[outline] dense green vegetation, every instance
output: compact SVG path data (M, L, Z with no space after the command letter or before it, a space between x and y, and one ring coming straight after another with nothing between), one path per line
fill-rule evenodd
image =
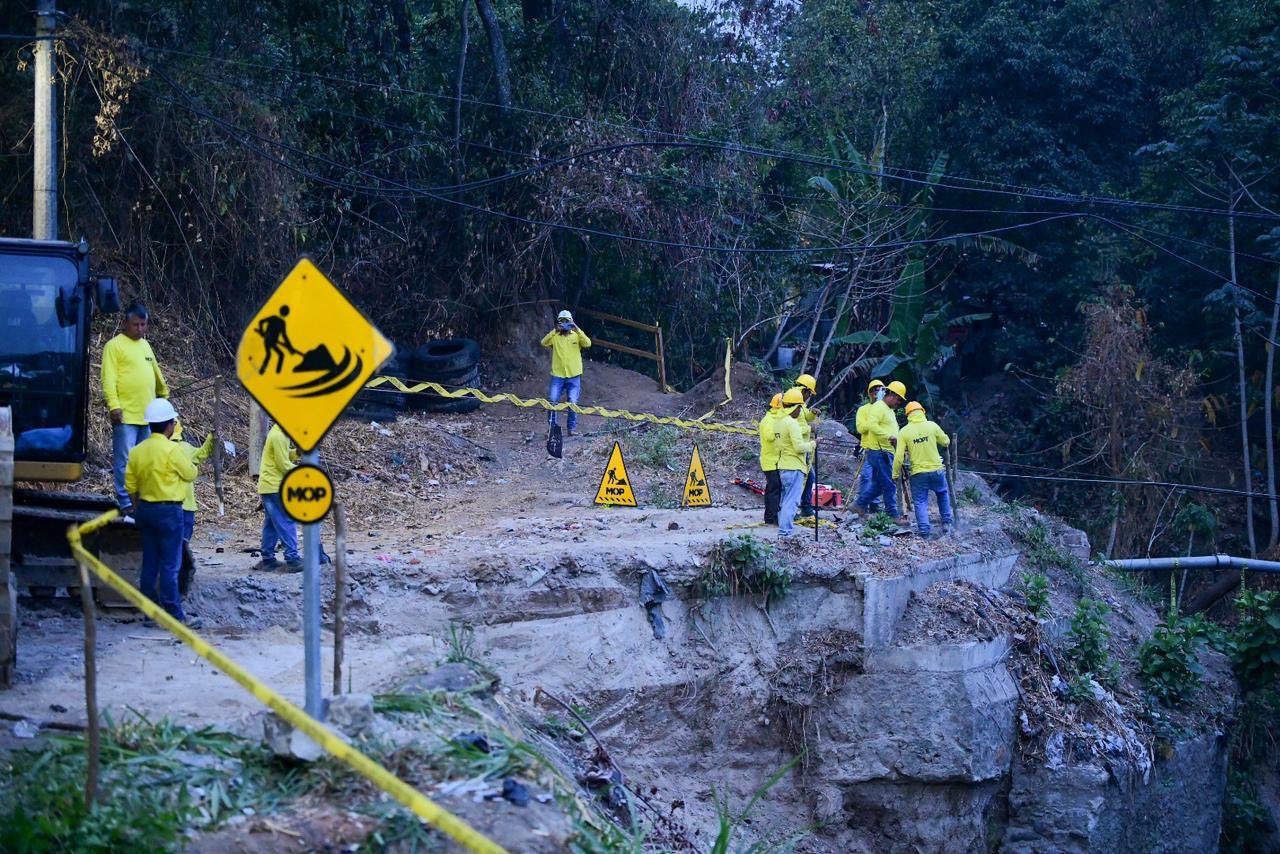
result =
M463 331L500 346L505 325L541 299L560 299L664 324L673 385L685 388L714 368L728 336L746 357L768 356L784 331L843 414L871 373L894 373L963 436L962 452L1009 471L1179 481L1274 493L1270 340L1274 340L1280 221L1279 133L1280 4L1272 0L1066 0L720 2L698 12L666 0L396 0L384 3L98 2L79 4L61 45L63 234L90 238L100 263L225 357L254 302L306 250L401 339ZM1155 488L1006 481L1004 485L1088 526L1109 553L1179 552L1188 531L1174 520L1181 504L1198 499L1217 522L1218 545L1264 552L1280 533L1273 502L1234 495L1191 496ZM30 178L30 43L3 41L0 231L27 234ZM28 11L12 4L0 12L4 32L30 32Z

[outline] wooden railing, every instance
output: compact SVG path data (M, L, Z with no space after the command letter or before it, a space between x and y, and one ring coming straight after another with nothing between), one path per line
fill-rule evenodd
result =
M590 335L593 346L598 346L657 362L657 380L660 392L666 393L670 390L667 384L662 330L658 324L648 324L585 308L574 306L569 309L576 315L582 315L602 321L643 331L654 335L654 352L647 351L605 340L594 334Z

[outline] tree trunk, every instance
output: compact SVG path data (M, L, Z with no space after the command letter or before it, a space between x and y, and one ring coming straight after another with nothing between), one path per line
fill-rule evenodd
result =
M1250 557L1257 557L1257 548L1253 517L1253 493L1249 438L1246 369L1238 293L1236 251L1235 210L1240 196L1233 192L1230 197L1228 225L1229 229L1230 277L1233 288L1233 332L1237 358L1239 403L1241 427L1242 455L1246 509L1246 523Z
M813 322L804 348L804 356L801 366L802 370L807 370L812 354L812 348L819 324L828 299L833 282L829 279L823 289L815 306Z
M498 101L503 108L510 108L512 104L511 74L508 57L499 20L490 0L476 0L476 6L485 28L488 38L493 61L496 80Z
M814 376L820 376L825 358L836 330L847 308L852 288L866 256L866 251L864 251L857 266L851 271L845 288L838 305L836 313L831 326L824 340L814 371Z
M1280 540L1280 500L1277 496L1277 488L1275 458L1276 435L1273 422L1274 408L1274 370L1276 342L1280 340L1277 336L1280 331L1280 268L1278 266L1275 297L1270 328L1270 335L1266 345L1266 359L1264 401L1264 425L1270 516L1270 532L1268 542L1268 549L1274 548Z

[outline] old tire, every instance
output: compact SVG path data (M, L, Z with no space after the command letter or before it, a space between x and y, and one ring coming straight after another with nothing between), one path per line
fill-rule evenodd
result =
M444 398L437 395L424 396L423 404L419 409L424 412L447 414L464 414L472 412L480 408L483 402L473 397L451 398Z
M455 338L428 342L415 350L411 367L415 376L419 378L427 378L465 371L478 364L481 353L478 343L471 339Z

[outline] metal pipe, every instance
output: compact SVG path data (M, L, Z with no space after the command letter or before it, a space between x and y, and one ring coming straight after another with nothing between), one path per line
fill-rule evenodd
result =
M1245 569L1269 573L1280 573L1280 562L1217 554L1205 556L1148 558L1103 561L1104 565L1119 569L1131 571L1152 571L1190 569Z

